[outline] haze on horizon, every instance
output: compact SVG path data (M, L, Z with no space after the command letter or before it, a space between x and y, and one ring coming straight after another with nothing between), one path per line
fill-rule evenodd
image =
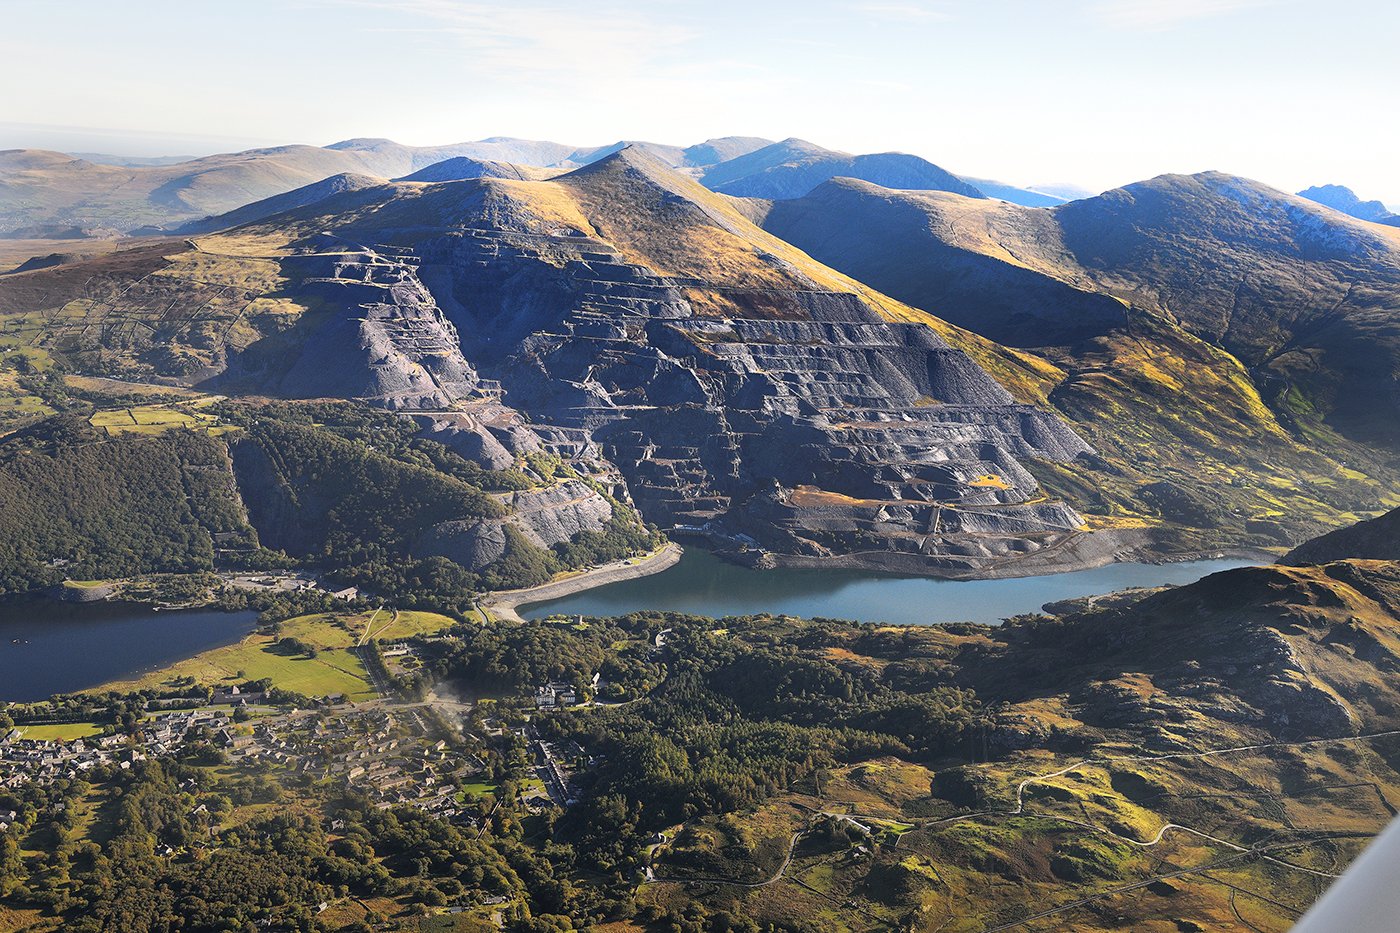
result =
M797 136L852 152L907 150L960 173L1026 185L1068 182L1099 190L1164 173L1221 169L1289 190L1334 182L1400 207L1400 127L1392 117L1400 80L1391 45L1400 28L1400 6L1372 0L1339 0L1322 7L1307 0L985 0L822 0L766 3L605 0L589 5L552 0L250 0L216 3L5 0L0 3L0 82L17 92L0 103L0 145L139 155L192 155L295 142L321 145L352 136L381 136L421 146L503 135L596 146L625 138L687 144L718 135Z

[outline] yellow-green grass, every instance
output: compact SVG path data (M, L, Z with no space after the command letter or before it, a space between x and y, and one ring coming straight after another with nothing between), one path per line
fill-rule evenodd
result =
M499 785L489 781L483 780L476 780L463 783L461 788L464 795L477 796L486 796L493 795L499 790Z
M22 356L34 370L42 372L51 368L53 364L52 356L48 351L42 348L29 345L17 334L0 335L0 363L5 363Z
M202 395L199 391L181 386L140 383L101 377L66 374L62 377L65 385L79 390L95 392L120 392L126 394L180 398L196 398Z
M70 741L99 734L103 731L103 726L90 722L28 725L19 727L24 738L48 741Z
M41 398L20 385L16 373L5 371L4 367L11 356L0 343L0 433L49 416L55 413Z
M294 637L319 648L346 648L356 645L366 633L366 626L373 623L367 637L371 640L389 641L440 632L456 623L450 617L436 613L420 611L396 611L387 608L361 613L324 613L295 617L282 622L279 634L284 637Z
M287 637L285 629L281 636L251 635L238 644L209 651L130 681L117 682L107 685L107 689L134 690L164 687L172 680L188 677L200 684L215 686L267 678L278 688L314 697L341 694L354 701L371 700L375 695L367 673L358 657L343 648L320 650L315 658L286 653L275 646L277 637Z
M423 611L398 611L395 615L386 609L375 622L369 637L376 640L393 640L441 632L455 624L455 620L442 614Z
M93 426L104 430L110 435L129 433L142 434L158 434L176 428L204 430L213 435L227 433L232 427L220 424L217 418L197 409L211 404L214 398L208 397L179 407L167 406L157 404L99 411L94 413L89 420Z

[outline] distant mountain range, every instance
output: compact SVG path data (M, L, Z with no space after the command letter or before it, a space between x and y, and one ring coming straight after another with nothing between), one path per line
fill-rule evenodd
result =
M984 180L965 180L920 157L901 153L851 155L793 138L779 142L753 137L723 137L684 147L626 140L602 147L578 147L551 142L494 137L479 141L432 147L409 147L385 139L355 138L324 147L284 146L184 160L98 156L92 160L44 150L0 150L0 236L37 238L155 232L173 229L342 174L433 181L473 177L472 171L504 178L513 170L522 178L547 177L529 169L547 169L554 174L586 165L631 145L715 190L740 197L798 198L832 177L853 177L891 188L950 191L970 197L996 197L1032 207L1061 203L1065 197ZM455 159L486 163L479 170ZM453 163L426 173L434 164Z
M1145 312L1237 357L1285 418L1325 421L1360 438L1399 437L1400 405L1394 381L1400 346L1392 312L1400 306L1400 236L1245 179L1212 172L1191 176L1164 176L1044 211L929 192L896 192L849 180L832 181L802 199L774 202L761 220L764 227L835 267L902 300L1003 343L1026 348L1083 343L1128 327L1135 312Z
M1348 187L1330 184L1312 187L1298 193L1300 196L1324 205L1356 218L1394 226L1400 226L1400 216L1392 212L1379 200L1363 201Z
M547 447L612 465L648 521L756 543L785 560L834 559L896 569L984 573L999 567L1077 566L1123 553L1160 553L1244 545L1280 547L1396 500L1400 407L1400 234L1248 180L1218 173L1162 177L1055 207L1033 208L947 190L900 190L833 176L795 198L739 198L705 188L747 184L796 193L830 169L884 164L799 143L739 139L680 149L640 144L566 153L592 162L566 171L456 154L397 176L343 173L177 228L196 245L167 239L83 261L62 252L0 282L0 310L30 345L90 374L203 387L232 397L339 398L401 411L443 413L490 398L529 423ZM495 470L516 452L452 416L437 431ZM474 536L432 545L476 570L502 543ZM432 157L360 143L329 151L337 160L376 151L386 172ZM514 157L539 144L494 140L491 149ZM918 164L904 184L947 181ZM979 504L953 515L942 503Z

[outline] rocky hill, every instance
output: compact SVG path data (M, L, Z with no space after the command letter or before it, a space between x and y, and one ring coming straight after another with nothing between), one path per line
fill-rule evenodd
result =
M646 519L668 527L702 528L726 541L755 540L775 552L818 556L862 551L899 556L911 570L990 570L1031 552L1050 552L1079 540L1082 522L1071 507L1043 496L1026 460L1072 464L1090 449L1065 423L1037 405L1039 372L1020 357L848 280L752 225L731 203L638 149L628 148L550 182L487 178L432 184L404 181L345 191L188 247L146 256L136 282L114 285L113 298L90 305L79 328L63 317L33 322L36 343L63 348L75 365L147 380L176 379L235 395L355 399L397 411L449 414L496 399L527 416L545 449L568 458L599 456L617 467ZM94 289L92 271L61 267L7 279L16 309L43 291L51 301L81 300ZM208 291L204 304L184 303L186 317L169 313L170 301L198 279Z
M1381 516L1333 531L1306 542L1288 553L1280 562L1291 565L1320 564L1352 557L1369 560L1400 561L1400 510L1393 510Z

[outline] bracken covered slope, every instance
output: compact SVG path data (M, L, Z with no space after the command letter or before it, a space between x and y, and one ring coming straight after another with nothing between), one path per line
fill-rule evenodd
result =
M697 635L672 620L692 657L720 654L728 663L701 676L743 717L818 725L867 726L871 692L889 688L945 698L953 687L960 703L925 713L922 726L900 729L894 712L876 728L906 735L908 748L874 756L850 748L816 774L796 779L759 804L690 819L655 851L642 902L673 910L693 901L763 922L794 916L837 916L852 929L1108 931L1285 931L1391 818L1400 784L1400 564L1348 558L1322 565L1250 567L1217 574L1185 587L1083 600L1003 625L897 628L764 618L733 620ZM969 708L979 721L934 753L928 744ZM818 713L825 696L799 693L801 683L833 683L844 698ZM735 679L731 669L783 671L781 677Z

